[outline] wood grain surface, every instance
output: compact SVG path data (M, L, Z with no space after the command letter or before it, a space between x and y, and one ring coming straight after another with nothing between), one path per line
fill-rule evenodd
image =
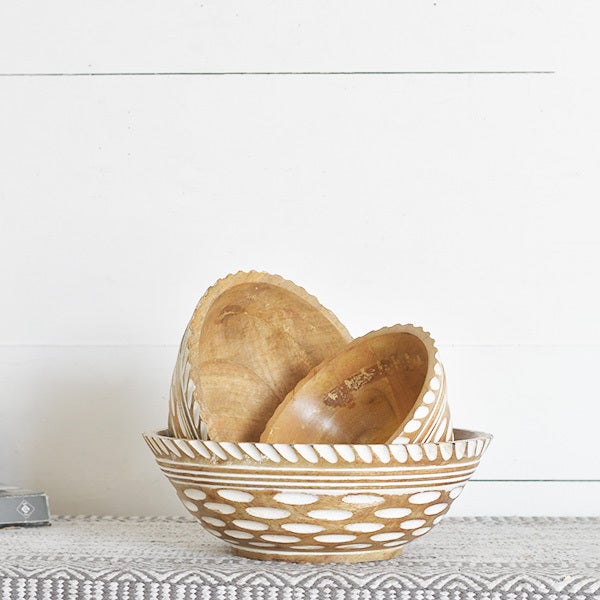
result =
M224 441L258 441L267 421L288 392L314 367L330 356L340 351L352 338L336 317L302 288L278 276L256 272L240 272L219 280L201 299L190 321L187 344L190 377L194 384L193 401L198 405L200 416L205 423L210 439ZM172 423L175 431L181 430L177 423Z
M340 351L316 367L288 394L270 419L261 438L262 442L277 443L384 443L396 440L399 435L405 436L404 442L432 440L440 420L424 418L440 410L438 406L445 403L444 388L441 381L442 369L435 357L437 350L431 337L421 329L410 325L397 325L372 332L354 340ZM449 426L448 420L443 427Z

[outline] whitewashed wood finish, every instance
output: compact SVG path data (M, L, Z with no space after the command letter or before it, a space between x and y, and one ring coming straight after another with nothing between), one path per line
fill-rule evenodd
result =
M144 438L158 465L175 489L182 503L207 531L232 546L234 553L258 559L274 559L313 562L353 562L384 559L397 555L406 544L427 534L444 518L454 500L460 496L491 440L491 436L484 433L454 429L453 441L421 444L299 444L201 441L172 438L166 431L145 433Z
M429 385L430 389L424 393L410 415L410 419L404 425L403 432L390 443L428 442L451 441L453 432L451 412L447 396L447 380L444 368L439 359L439 353L436 352L436 359L434 367L435 383L433 387L430 380ZM415 425L419 428L413 439L408 429L414 429ZM438 404L433 404L435 398L439 398Z
M169 405L168 428L171 432L176 430L176 423L181 436L190 439L209 439L207 427L201 418L198 404L194 401L193 394L195 387L191 377L191 366L189 360L188 341L190 337L189 324L184 332L173 371L169 395Z
M399 444L297 444L249 442L219 442L208 440L189 440L173 437L165 430L144 434L147 444L158 459L164 459L169 463L180 460L177 468L185 469L189 458L205 467L216 463L237 464L253 467L277 466L286 469L297 467L324 469L350 469L369 466L377 468L387 465L394 466L403 465L424 467L451 460L459 461L464 458L480 458L489 444L491 436L485 433L455 429L456 438L451 441ZM348 475L356 480L362 476L357 470L355 477ZM476 468L470 464L470 475ZM250 471L247 477L255 477Z

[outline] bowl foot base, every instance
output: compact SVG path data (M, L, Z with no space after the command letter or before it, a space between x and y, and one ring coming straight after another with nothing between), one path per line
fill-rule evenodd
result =
M246 547L233 546L231 549L233 554L243 557L261 560L279 560L289 562L339 563L349 563L375 561L385 560L398 556L402 553L402 547L386 549L331 552L324 551L320 552L276 550L266 549L250 549Z

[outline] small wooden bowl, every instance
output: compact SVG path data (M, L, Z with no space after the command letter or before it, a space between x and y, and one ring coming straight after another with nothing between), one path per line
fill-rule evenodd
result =
M184 335L172 379L169 416L169 430L175 437L235 441L258 441L267 421L288 392L315 366L342 349L351 339L350 334L334 315L303 289L277 275L255 272L240 272L220 280L208 290L199 302Z
M354 340L339 352L316 367L289 393L270 418L260 439L266 443L407 443L448 440L452 433L446 396L444 371L438 360L434 342L428 333L412 325L397 325L373 332Z
M428 532L441 520L476 468L491 439L489 434L455 429L455 441L423 444L359 445L237 443L176 439L159 432L145 433L144 437L158 464L171 483L186 508L208 532L230 544L235 554L263 560L274 559L305 562L355 562L387 559L400 554L404 545Z

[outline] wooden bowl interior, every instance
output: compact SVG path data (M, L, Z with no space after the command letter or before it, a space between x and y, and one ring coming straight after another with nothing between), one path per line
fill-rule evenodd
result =
M334 316L305 293L266 282L253 281L227 288L214 299L202 321L197 345L189 351L194 362L202 414L208 424L211 440L257 441L268 420L288 392L316 365L342 349L351 338Z
M409 332L388 331L368 335L354 341L341 352L312 371L287 397L274 413L261 438L262 442L317 443L385 443L403 423L421 394L431 361L427 347L419 337Z

